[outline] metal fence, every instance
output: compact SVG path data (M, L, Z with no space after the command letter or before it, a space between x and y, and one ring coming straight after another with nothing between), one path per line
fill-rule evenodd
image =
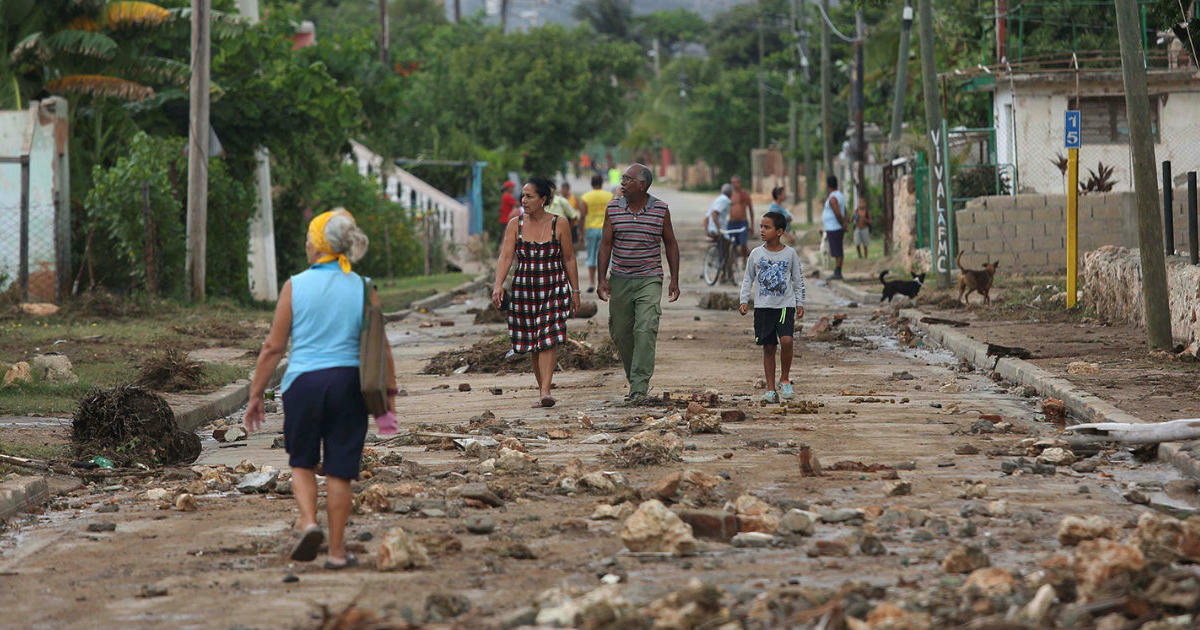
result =
M29 205L25 210L20 203L10 203L7 198L0 207L0 292L14 296L21 301L52 302L56 300L59 283L57 271L56 226L56 209L53 204L41 203Z

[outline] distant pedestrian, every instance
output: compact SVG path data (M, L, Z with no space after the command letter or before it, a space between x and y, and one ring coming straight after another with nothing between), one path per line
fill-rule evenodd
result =
M786 218L778 212L767 212L762 219L759 232L764 244L752 250L741 286L739 312L743 315L747 314L753 286L757 281L758 291L754 295L754 331L756 344L763 347L763 361L767 390L762 401L774 403L795 397L790 373L793 355L794 322L804 316L805 287L801 262L794 248L784 245L780 240L786 228ZM777 391L775 376L775 357L777 346L780 352L781 378Z
M597 172L591 179L592 190L584 194L581 200L584 206L581 222L584 229L584 237L586 245L586 263L588 268L589 278L588 293L595 291L599 250L604 228L607 204L613 199L612 193L603 190L604 178Z
M573 244L576 240L574 234L574 230L579 218L579 212L576 204L577 200L570 193L568 184L564 182L559 192L555 194L552 203L545 209L548 213L565 218L569 223L568 231Z
M579 308L579 297L577 267L568 225L545 210L554 197L554 184L546 179L534 176L523 186L521 200L525 214L513 217L507 226L498 261L491 302L498 308L508 308L508 328L513 351L517 353L531 353L531 363L539 390L539 400L532 407L552 407L557 403L551 394L553 372L557 362L557 347L567 342L566 319ZM508 303L504 303L503 284L515 258L517 263Z
M706 216L705 229L709 238L715 240L720 237L720 230L726 230L732 201L733 189L731 184L727 183L722 185L719 195L711 202Z
M652 170L641 164L632 164L620 178L624 196L612 200L608 205L599 255L600 272L597 293L601 300L610 300L609 331L620 356L630 388L627 400L636 402L646 397L654 370L656 346L661 308L663 273L661 262L664 248L670 273L668 300L674 302L679 296L679 250L672 225L668 204L647 193L653 179ZM611 259L611 281L607 276Z
M501 205L499 219L501 227L497 241L497 249L503 241L505 230L518 206L516 198L512 193L515 186L514 181L509 180L504 182L502 188Z
M842 270L844 255L844 241L847 222L845 196L838 188L838 178L830 174L827 178L827 185L829 192L825 202L822 218L823 226L830 250L830 257L835 260L835 270L830 279L842 279Z
M615 188L620 188L621 182L621 172L615 165L611 165L608 171L609 185Z
M786 189L782 186L778 186L772 189L772 201L768 208L768 212L776 212L784 216L787 222L782 239L782 242L786 245L792 245L793 241L791 232L793 220L791 213L783 205L787 198Z
M753 206L749 191L742 187L742 179L735 174L730 181L733 188L730 211L726 229L730 231L746 228L737 234L730 234L730 237L738 247L744 262L749 254L748 239L750 230L750 226L754 224L754 217Z
M853 220L855 225L853 236L854 243L860 259L869 257L870 232L873 221L867 206L867 201L865 197L859 197L858 204Z
M359 354L366 285L362 277L351 271L351 263L365 255L369 241L348 212L339 208L311 219L305 248L311 268L290 278L282 287L270 331L257 360L243 422L251 432L260 429L264 422L264 391L281 358L287 353L289 336L292 342L288 366L280 384L284 413L284 444L290 460L292 490L299 508L298 531L300 538L291 552L291 560L310 561L317 557L325 536L317 521L318 486L315 472L319 464L325 480L329 535L326 569L340 569L357 564L355 556L346 549L344 535L353 502L351 483L359 477L362 452L367 430L367 410L359 384ZM389 387L387 391L388 411L395 411L395 369L389 346L387 361ZM372 304L379 306L379 296L372 287L368 296Z

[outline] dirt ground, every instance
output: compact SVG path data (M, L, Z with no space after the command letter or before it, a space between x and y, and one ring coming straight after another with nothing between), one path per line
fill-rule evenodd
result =
M1158 463L1139 463L1123 452L1101 453L1098 471L1081 473L1061 465L1051 474L1005 474L1001 466L1015 457L1037 455L1031 438L1053 436L1055 428L1037 420L1040 401L968 368L942 349L902 349L872 307L853 307L810 279L806 327L823 315L846 313L845 338L825 343L799 338L794 374L799 398L822 404L816 414L779 413L780 406L760 407L761 352L753 344L750 318L697 307L709 289L698 278L703 245L696 229L708 197L664 190L684 246L683 297L664 306L652 394L686 398L718 390L717 410L742 409L748 420L722 423L722 433L683 434L681 462L617 469L605 454L613 446L580 442L603 432L623 441L669 409L620 405L626 389L620 368L556 373L556 408L530 409L537 390L527 373L423 375L429 357L494 337L503 326L471 324L483 296L388 326L403 390L401 432L418 428L461 434L471 418L489 411L508 425L499 436L517 437L537 460L536 472L484 474L477 459L459 450L371 444L378 454L399 453L404 464L376 467L374 480L393 494L390 511L354 515L350 529L363 566L338 572L286 559L295 507L289 496L210 492L197 497L198 509L189 513L146 498L148 488L167 488L170 498L196 477L190 472L94 485L61 498L43 513L9 523L0 542L0 628L317 628L322 604L338 610L350 603L388 617L395 627L507 627L534 623L528 608L540 597L543 611L557 599L547 589L594 591L604 580L620 582L622 595L636 608L683 588L692 577L721 589L719 605L695 627L842 627L891 601L933 616L939 628L998 618L1029 603L1047 557L1072 555L1055 537L1061 518L1073 514L1105 516L1125 531L1148 509L1121 497L1138 488L1152 501L1187 505L1167 496L1176 471ZM619 520L592 520L595 508L620 496L557 489L558 471L578 457L586 471L618 471L645 496L650 485L675 471L697 470L723 479L710 495L683 497L713 511L750 492L778 509L856 508L864 513L846 522L818 523L812 537L787 537L768 548L742 548L706 538L691 557L626 551ZM1137 352L1108 354L1107 345L1122 342L1118 329L1063 323L1061 343L1034 327L1023 335L999 322L973 323L968 331L1007 332L1055 366L1079 355L1101 363L1106 373L1133 370ZM994 600L957 592L966 575L944 571L940 562L958 546L973 545L1017 578L1012 593ZM267 429L232 449L206 438L198 466L234 466L244 459L286 470L286 454L270 447L283 419L274 412ZM426 542L432 566L412 571L380 572L373 567L379 540L397 526ZM1066 615L1069 627L1090 627L1101 616L1116 614L1132 624L1140 613L1122 604L1088 608L1065 597L1053 614ZM505 504L491 509L456 497L456 488L478 481L486 482ZM797 456L807 445L827 470L821 477L802 477ZM580 627L648 627L652 622L588 617ZM898 467L875 473L828 470L841 461ZM493 534L470 534L465 519L487 515L496 521ZM597 317L571 326L603 336L608 309L602 303ZM912 483L911 495L888 496L892 475ZM860 541L870 535L883 544L883 555L866 555ZM462 600L470 602L448 614L437 602ZM115 531L87 531L99 523L115 523ZM943 316L965 318L971 311L954 311ZM421 326L452 319L455 326Z

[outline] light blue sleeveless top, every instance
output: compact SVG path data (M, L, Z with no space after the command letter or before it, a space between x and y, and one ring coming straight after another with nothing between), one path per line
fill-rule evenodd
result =
M364 279L356 273L343 273L336 261L314 265L309 269L291 277L292 289L292 302L291 347L288 366L281 382L281 393L285 391L298 376L305 373L335 367L358 367L364 296Z

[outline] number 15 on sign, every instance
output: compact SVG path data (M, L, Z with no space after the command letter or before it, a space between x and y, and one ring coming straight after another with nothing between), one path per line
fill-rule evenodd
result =
M1077 149L1081 147L1081 115L1079 110L1069 110L1065 112L1065 148L1070 149Z

